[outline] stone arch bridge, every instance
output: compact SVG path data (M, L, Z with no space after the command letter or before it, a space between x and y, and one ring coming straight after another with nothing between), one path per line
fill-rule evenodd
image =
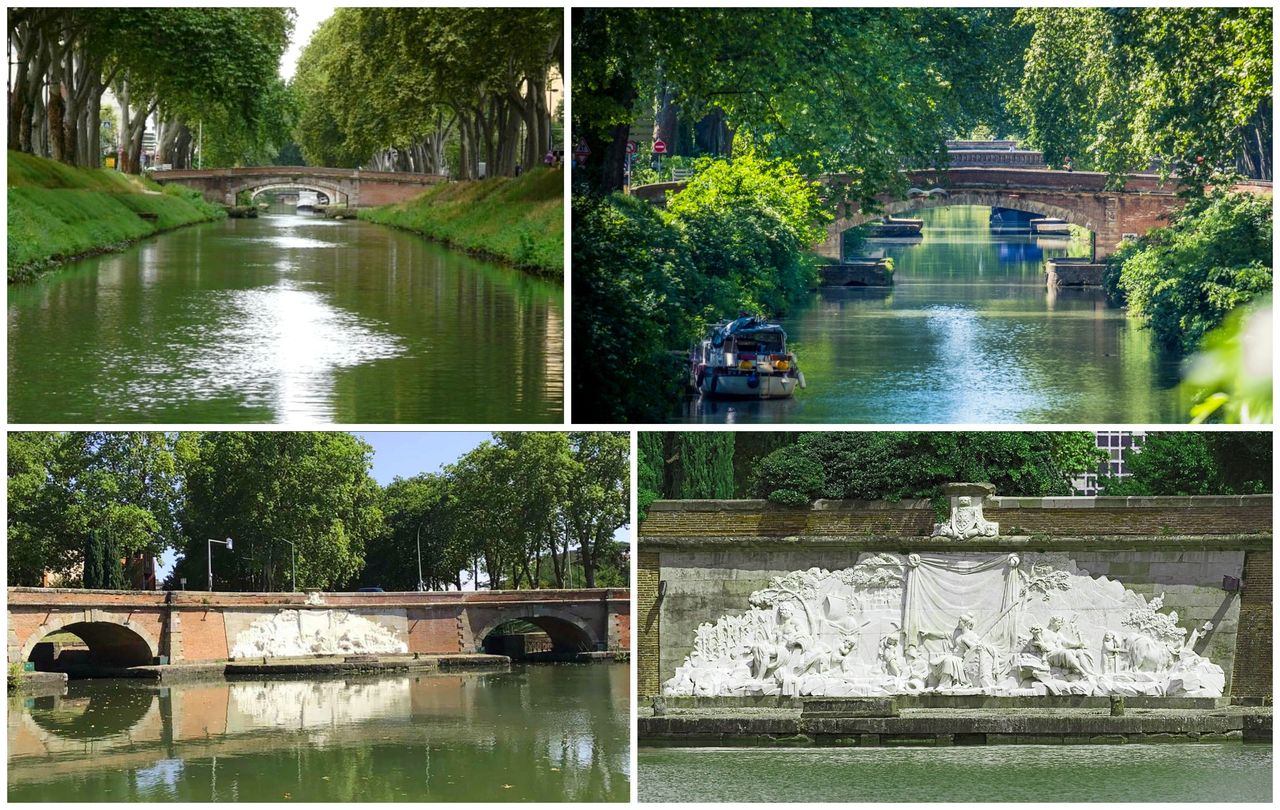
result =
M440 175L314 167L266 166L258 167L154 171L151 176L160 183L177 183L200 190L207 201L234 205L238 193L246 191L256 194L272 189L299 188L325 193L333 203L359 207L378 206L406 201L439 183L447 182L447 177Z
M1173 182L1162 183L1156 175L1140 174L1130 175L1122 190L1108 190L1107 174L1010 167L955 167L907 172L907 185L913 190L906 198L885 193L878 198L883 213L863 213L855 204L841 201L839 194L830 194L833 219L827 226L826 240L814 249L822 256L840 260L842 234L851 228L887 215L950 205L976 205L1014 209L1059 218L1089 230L1093 235L1095 259L1110 255L1128 234L1140 235L1166 223L1169 215L1184 205ZM663 183L634 188L634 195L661 204L667 193L681 190L685 183ZM1237 190L1271 194L1271 182L1250 181L1236 186ZM850 179L845 175L826 175L820 181L833 191Z
M630 643L630 598L626 589L447 592L327 593L245 593L178 591L119 591L25 588L8 588L8 663L28 662L39 643L50 634L64 631L78 635L89 649L89 658L98 665L127 667L154 664L163 656L171 663L227 660L237 642L255 623L284 611L345 611L377 624L406 644L410 653L449 654L481 652L487 635L503 625L521 619L545 630L557 650L583 652L628 650Z

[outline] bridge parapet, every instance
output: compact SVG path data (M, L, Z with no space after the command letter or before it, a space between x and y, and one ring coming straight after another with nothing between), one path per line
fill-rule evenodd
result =
M402 202L419 194L431 186L449 181L445 175L374 171L321 167L274 166L152 171L152 178L161 183L175 182L195 188L213 203L234 204L236 195L243 191L255 192L269 188L296 187L325 192L334 202L345 202L353 207L373 206Z

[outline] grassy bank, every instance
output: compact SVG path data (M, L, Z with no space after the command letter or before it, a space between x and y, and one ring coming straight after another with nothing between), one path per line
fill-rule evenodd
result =
M563 173L539 168L517 178L499 177L479 181L442 184L405 203L359 211L361 219L405 229L476 255L514 265L541 276L563 278Z
M155 233L224 216L222 208L204 201L197 191L178 186L161 186L143 178L113 171L74 168L57 162L10 150L8 156L8 281L28 280L54 265L77 257L115 250Z

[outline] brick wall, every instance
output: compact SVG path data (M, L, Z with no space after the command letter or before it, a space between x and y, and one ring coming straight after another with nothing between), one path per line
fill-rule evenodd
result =
M1237 639L1235 672L1232 683L1232 694L1239 697L1272 698L1273 643L1272 638L1272 551L1252 551L1246 554Z
M452 610L438 609L427 611L410 611L408 615L408 643L410 652L428 654L452 654L471 651L462 649L462 630L459 623L460 607Z
M228 657L228 644L223 613L218 609L190 610L178 611L182 645L182 661L189 662L223 660Z
M660 684L658 678L660 649L659 638L659 607L657 603L659 575L659 553L641 551L637 556L637 588L634 608L639 628L636 644L637 668L638 676L637 685L638 695L642 698L658 694Z

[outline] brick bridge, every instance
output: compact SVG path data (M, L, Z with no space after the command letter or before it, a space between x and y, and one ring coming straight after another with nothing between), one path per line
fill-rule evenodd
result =
M814 249L819 255L840 260L842 234L851 228L888 215L950 205L972 205L1012 209L1058 218L1087 229L1093 234L1095 259L1110 255L1127 234L1140 235L1167 222L1168 215L1183 205L1173 182L1162 184L1157 176L1146 174L1130 175L1123 190L1106 190L1107 174L1010 167L957 167L907 172L907 180L911 190L906 198L888 194L878 196L882 213L860 213L852 202L834 202L825 241ZM658 204L665 200L666 193L683 189L685 182L656 184L634 188L632 194ZM1271 194L1271 182L1250 181L1236 186L1236 190ZM846 175L828 175L820 180L833 189L849 180Z
M358 207L376 206L402 202L417 196L433 185L448 181L444 175L438 175L313 167L266 166L262 167L154 171L151 176L160 183L178 183L197 189L211 202L233 205L239 192L246 191L256 194L271 190L301 188L325 193L331 202Z
M155 663L163 655L172 663L227 660L237 640L255 621L284 610L317 611L344 610L382 626L407 644L410 653L445 654L481 652L486 638L503 624L522 619L545 630L557 652L614 651L630 649L630 593L623 589L449 592L325 593L308 603L308 594L171 591L119 591L29 588L8 588L8 663L28 662L37 645L51 633L70 632L83 640L94 663L110 666L137 666Z

